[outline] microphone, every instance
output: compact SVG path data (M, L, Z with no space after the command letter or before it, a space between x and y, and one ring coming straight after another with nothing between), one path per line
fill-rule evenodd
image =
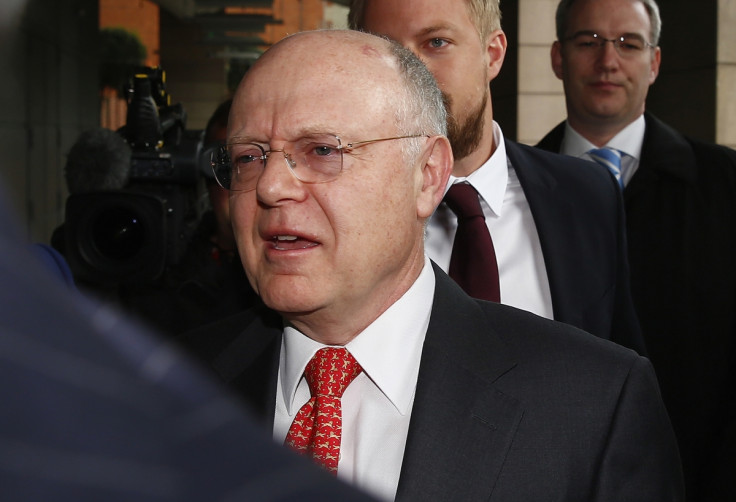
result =
M119 190L125 187L129 182L132 151L124 139L117 133L111 130L98 127L86 131L81 134L68 153L64 173L68 189L71 194L108 190Z

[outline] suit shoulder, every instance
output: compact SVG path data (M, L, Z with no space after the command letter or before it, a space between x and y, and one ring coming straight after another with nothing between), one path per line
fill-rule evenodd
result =
M728 147L714 143L692 138L681 133L648 112L645 113L646 129L642 151L642 163L669 166L678 166L684 178L694 180L712 178L714 184L730 183L729 187L733 187L733 182L736 177L736 151Z
M591 161L546 150L540 148L513 142L506 141L507 152L514 168L516 169L520 177L526 176L529 170L537 169L545 171L554 177L556 182L584 189L588 191L596 187L603 187L607 190L614 186L613 178L605 168Z
M501 339L519 361L528 360L555 362L562 362L571 367L578 365L589 367L605 363L627 367L642 358L634 351L610 341L601 338L568 324L544 318L528 312L508 306L479 301L487 321L496 331Z
M565 126L566 122L563 121L558 124L541 139L534 147L553 152L559 152L561 143L564 136Z
M693 150L699 165L710 166L721 169L728 175L733 176L736 171L736 151L726 146L685 137Z
M176 338L176 342L192 355L206 363L210 363L239 337L245 328L256 322L260 322L268 326L280 326L280 318L272 311L266 308L262 303L249 309L182 334Z

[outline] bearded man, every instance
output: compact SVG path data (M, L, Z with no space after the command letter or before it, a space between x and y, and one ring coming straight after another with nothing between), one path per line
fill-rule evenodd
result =
M645 353L644 345L630 295L621 193L615 180L606 169L589 162L540 151L505 139L499 125L493 119L491 84L500 71L508 44L500 23L499 0L357 0L352 3L349 18L351 28L387 36L408 48L420 57L437 79L449 111L448 132L455 161L447 195L428 224L426 240L427 254L472 296L506 304L579 327L591 333ZM468 215L458 208L471 202L477 207L479 226L466 230L464 222ZM485 244L479 244L474 237L485 232ZM457 191L464 199L458 202Z

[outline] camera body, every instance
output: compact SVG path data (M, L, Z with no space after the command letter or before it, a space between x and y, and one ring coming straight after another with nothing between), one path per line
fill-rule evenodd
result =
M128 183L118 190L95 190L70 195L66 203L66 218L64 228L65 256L77 280L87 284L105 284L152 283L161 277L168 267L176 264L184 253L205 208L203 184L198 169L197 159L201 132L185 130L186 116L181 105L170 105L165 91L163 70L157 68L145 68L134 76L128 90L128 111L125 126L118 131L125 139L131 150Z

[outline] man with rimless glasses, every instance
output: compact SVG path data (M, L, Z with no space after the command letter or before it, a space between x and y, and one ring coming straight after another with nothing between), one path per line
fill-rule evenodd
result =
M412 52L385 39L353 31L322 31L294 34L269 49L248 72L235 95L229 123L227 147L212 158L216 177L228 190L236 240L247 276L266 304L202 329L193 336L231 338L232 342L211 362L215 370L262 418L277 442L308 456L330 472L384 500L578 500L680 501L681 477L676 444L648 361L634 352L566 325L494 302L472 299L424 254L424 226L443 197L453 163L442 96L432 75Z
M536 146L578 157L616 164L623 192L626 216L632 295L650 356L679 442L689 501L736 500L736 380L736 187L736 152L728 148L687 138L645 111L647 92L657 77L662 56L659 41L662 22L655 0L562 0L556 14L557 40L552 46L551 57L554 74L563 81L568 116Z

